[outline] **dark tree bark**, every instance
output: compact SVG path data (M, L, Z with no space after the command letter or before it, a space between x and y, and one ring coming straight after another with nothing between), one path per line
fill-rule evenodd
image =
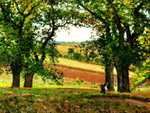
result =
M13 75L12 82L12 88L19 88L20 86L20 77L19 72L15 71L17 70L12 70Z
M121 92L130 92L129 78L129 71L128 73L129 69L129 66L127 65L121 64L123 65L118 65L116 66L117 74L117 78L118 82L117 80L118 84L118 91Z
M25 73L25 78L24 87L27 88L32 88L33 82L34 73L27 73L26 75Z
M123 85L122 80L122 68L121 70L119 66L116 66L117 76L117 88L118 92L121 92L122 90L122 83Z
M123 82L123 92L130 92L130 88L129 85L130 87L129 82L129 66L124 66L122 72L123 73L122 76L123 80L122 78Z
M12 76L12 88L19 88L20 86L20 77L21 69L20 62L14 61L16 62L14 62L9 66L11 66Z
M105 84L107 84L107 87L109 91L114 91L114 81L113 70L114 66L113 63L108 63L110 64L105 65Z

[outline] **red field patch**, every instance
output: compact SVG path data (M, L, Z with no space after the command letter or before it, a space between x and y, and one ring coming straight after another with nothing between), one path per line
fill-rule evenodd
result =
M100 72L96 72L88 70L81 69L77 68L74 68L66 66L61 65L57 65L56 67L59 72L63 72L64 76L64 77L68 77L69 78L83 80L88 82L97 83L101 84L104 83L105 80L104 73Z

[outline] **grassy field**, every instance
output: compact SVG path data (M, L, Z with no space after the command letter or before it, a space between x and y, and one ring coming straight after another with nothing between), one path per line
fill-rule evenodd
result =
M87 83L88 82L81 81L77 79L78 80L73 80L68 78L64 78L64 83L63 85L59 85L59 87L57 84L50 80L48 80L45 82L42 80L40 76L36 75L34 76L33 87L36 88L58 88L56 87L62 88L66 88L64 87L69 88L96 88L100 87L95 84ZM104 67L99 65L90 64L77 61L67 59L63 58L59 58L59 60L58 64L59 64L71 67L76 68L84 69L98 72L104 72ZM4 72L6 73L1 73L0 76L0 87L10 87L11 85L11 81L12 77L11 73L8 73ZM143 88L138 88L140 89L136 91L149 92L150 92L150 87L147 87ZM23 82L24 82L22 78L21 80L21 86L23 86Z
M98 85L96 84L94 84L83 81L76 79L76 80L68 78L63 78L63 85L57 85L54 81L50 80L43 81L41 77L42 76L36 75L34 77L33 84L33 88L74 88L89 89L98 89ZM7 87L5 88L11 87L12 77L11 73L7 73L5 72L1 74L0 77L0 88L2 88ZM23 82L24 84L23 78L22 76L21 79L21 87L23 87Z
M12 77L11 73L3 72L5 73L1 73L0 78L0 113L150 113L149 109L150 107L150 102L147 102L144 100L150 98L150 88L143 88L129 94L110 93L106 94L100 94L99 87L97 84L92 84L79 80L75 80L67 78L64 78L64 84L62 85L58 85L52 81L51 80L43 81L40 76L36 75L34 77L33 85L33 89L26 89L22 88L23 84L23 77L21 77L21 88L19 89L13 89L9 88L11 85L11 81ZM82 69L85 69L98 72L103 72L104 70L102 66L84 63L83 63L62 58L59 58L59 64Z
M81 51L80 50L80 48L76 45L78 44L60 44L56 46L57 50L63 55L66 55L68 53L68 49L71 48L72 48L77 52Z
M116 94L109 94L105 95L98 93L100 92L96 90L76 89L65 89L59 88L41 89L33 88L32 90L30 89L19 89L2 88L0 92L0 113L149 113L150 111L148 110L149 108L148 103L143 102L141 99L136 97L136 100L135 98L125 94L124 95Z
M58 62L59 60L58 64L59 64L71 67L83 69L94 71L99 72L104 72L104 67L99 65L92 64L81 62L68 59L63 58L59 58Z

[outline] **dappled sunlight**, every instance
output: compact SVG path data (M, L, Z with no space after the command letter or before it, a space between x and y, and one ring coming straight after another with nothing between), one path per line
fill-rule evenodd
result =
M150 113L150 30L149 26L150 12L148 0L63 0L0 0L0 113Z

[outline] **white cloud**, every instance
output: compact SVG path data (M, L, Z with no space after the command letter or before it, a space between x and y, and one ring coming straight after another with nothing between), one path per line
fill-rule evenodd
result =
M67 42L68 41L69 42L74 41L79 42L87 40L91 40L90 39L92 32L92 28L80 27L76 27L72 26L72 27L69 28L71 29L59 30L61 31L57 32L56 37L56 41L63 41Z

